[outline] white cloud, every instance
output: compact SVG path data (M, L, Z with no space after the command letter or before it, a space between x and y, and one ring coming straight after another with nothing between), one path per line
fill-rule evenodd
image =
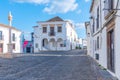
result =
M76 28L84 29L85 28L85 24L83 23L77 23L75 24Z
M63 20L68 21L73 24L74 24L74 21L70 19L65 19Z
M78 23L74 22L74 20L69 19L65 19L65 21L68 21L73 24L76 29L79 29L77 28L81 29L85 29L85 24L80 22L81 23L76 22Z
M44 8L44 11L50 13L50 14L59 13L68 13L66 12L77 10L75 9L79 6L78 5L75 1L76 0L69 0L69 3L68 0L53 0L49 6Z
M78 3L76 3L76 0L68 0L70 1L66 0L11 0L15 2L25 3L29 3L40 4L38 5L42 4L46 5L45 6L43 10L43 11L51 14L58 13L67 13L67 12L76 10L78 6Z
M76 26L75 29L77 33L80 38L85 38L86 36L86 31L84 23L76 23L75 26Z
M91 0L85 0L85 2L89 2Z
M45 4L49 2L51 0L12 0L12 1L20 3L28 3L41 4Z

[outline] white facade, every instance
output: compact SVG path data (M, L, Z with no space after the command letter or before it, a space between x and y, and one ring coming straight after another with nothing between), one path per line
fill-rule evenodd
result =
M118 78L120 80L120 62L119 64L120 60L120 35L119 37L120 31L120 10L117 10L115 21L115 29L114 27L115 34L114 32L115 36L114 42L115 40L114 44L115 42L115 74ZM117 9L120 9L120 0L118 3ZM116 4L118 0L115 0L115 4Z
M87 54L91 56L93 56L93 52L91 52L92 50L92 42L91 31L90 22L85 22L86 31L87 41Z
M34 27L34 52L37 52L47 50L59 50L57 51L62 50L68 50L75 49L77 44L77 41L78 37L74 29L74 27L71 23L67 21L63 21L61 18L57 17L54 17L56 18L52 18L50 21L42 22L38 22L38 25ZM43 27L45 30L44 32ZM58 20L58 21L56 20L57 18ZM46 28L44 28L45 26Z
M7 53L8 53L8 49L9 37L9 30L10 26L2 24L0 24L0 53L4 53L2 54ZM13 46L13 53L20 53L21 51L21 42L20 44L21 40L20 42L21 32L13 27L11 27L11 39ZM13 40L13 38L14 38L14 39Z
M79 38L77 42L77 45L78 49L82 49L83 45L83 39L81 38Z
M90 52L89 54L98 61L98 63L102 65L104 67L113 75L119 79L120 79L120 66L119 61L120 63L120 57L119 59L120 55L119 53L120 51L120 37L118 35L120 32L120 10L116 10L119 9L120 9L120 1L118 0L92 0L92 3L90 11L91 16L90 17L90 24L91 25L86 25L87 29L89 29L91 30L91 34L88 38L89 42L88 40L89 45L92 49L89 48ZM88 30L87 32L89 32ZM89 27L90 26L90 29Z

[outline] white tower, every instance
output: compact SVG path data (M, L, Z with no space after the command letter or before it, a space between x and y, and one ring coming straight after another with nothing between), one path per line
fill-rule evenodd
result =
M12 15L10 11L8 15L9 26L12 26Z
M10 11L8 15L9 27L9 38L8 49L8 53L12 53L13 49L13 46L11 40L11 34L12 22L12 15Z

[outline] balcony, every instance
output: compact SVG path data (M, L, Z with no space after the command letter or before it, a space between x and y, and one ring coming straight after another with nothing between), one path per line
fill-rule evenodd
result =
M105 19L108 19L111 15L112 17L115 12L114 10L113 10L109 10L111 11L105 11L104 13Z
M55 36L55 32L49 32L49 36Z
M104 9L104 15L105 19L108 19L109 17L113 17L114 12L115 14L114 5L114 0L105 0Z

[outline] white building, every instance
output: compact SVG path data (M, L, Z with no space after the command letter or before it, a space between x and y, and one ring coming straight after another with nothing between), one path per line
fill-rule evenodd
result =
M77 45L78 49L82 49L83 45L83 39L81 38L79 38L77 42Z
M82 39L82 45L83 49L87 49L87 39Z
M104 67L113 75L119 79L120 79L120 66L119 61L120 63L120 57L119 59L120 55L119 53L120 51L120 37L118 36L117 36L120 32L120 26L119 28L120 22L120 1L118 0L92 0L92 3L90 11L90 25L86 25L86 27L88 27L90 26L89 30L90 29L91 31L91 35L89 36L90 42L89 42L92 49L89 50L91 50L90 55L97 60L99 64L100 64ZM88 30L87 32L89 32Z
M37 24L39 25L35 26L34 27L34 52L38 52L42 50L68 50L75 49L77 44L77 41L78 37L73 25L68 21L65 21L63 20L59 17L55 17L47 21L43 22L38 22Z
M10 26L4 24L0 24L0 53L8 53L8 49L9 39L9 30ZM17 29L13 27L11 27L11 42L13 45L13 53L20 53L21 52L20 39L21 35L21 31L20 31Z
M17 29L14 27L12 27L12 16L10 11L8 17L9 25L1 24L0 25L0 53L2 54L9 53L7 54L11 53L9 54L14 53L21 53L21 46L22 48L21 43L21 31Z
M92 44L91 46L92 42L91 31L90 22L85 22L86 32L87 40L86 38L87 42L87 54L91 56L93 56L93 52L91 52L92 50Z

